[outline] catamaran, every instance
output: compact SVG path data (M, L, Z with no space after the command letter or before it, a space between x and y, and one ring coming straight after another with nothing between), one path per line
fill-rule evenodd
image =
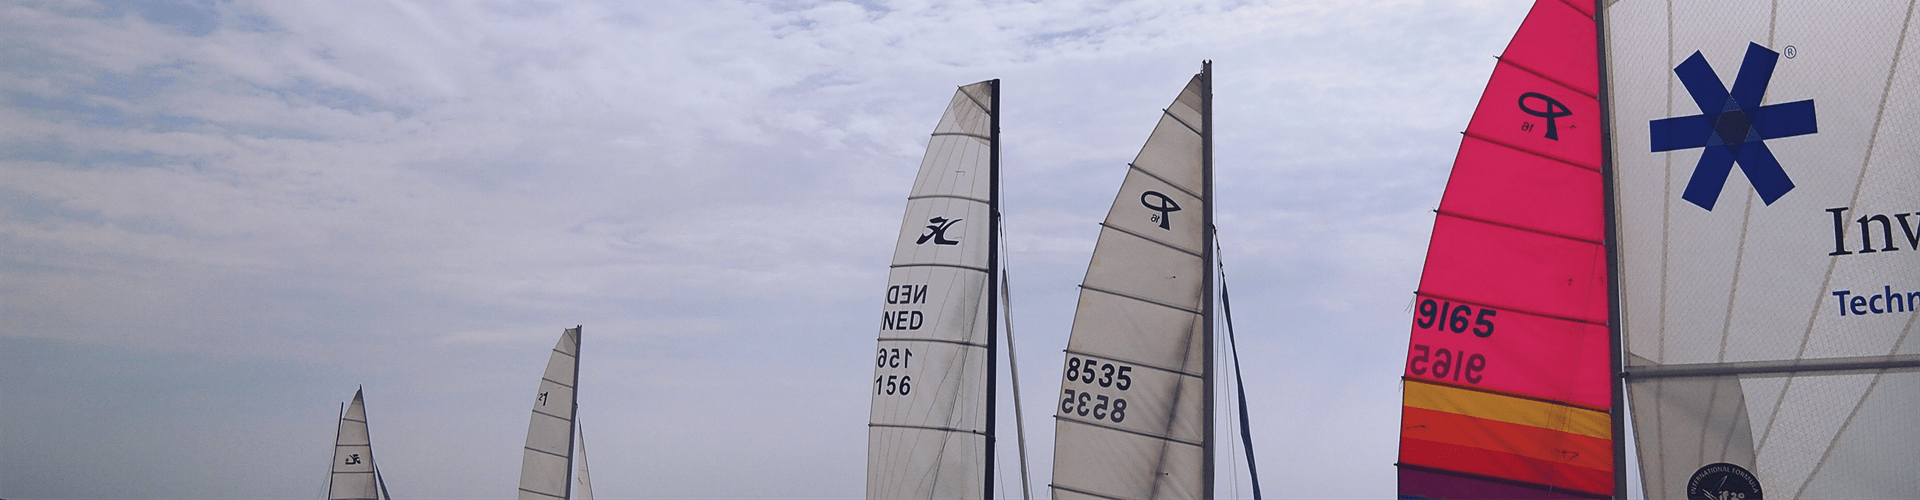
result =
M1051 490L1055 499L1138 499L1215 498L1215 391L1218 371L1213 365L1216 352L1217 261L1213 221L1212 117L1212 75L1209 61L1167 108L1129 169L1101 229L1083 284L1068 343L1059 405L1055 408L1056 436ZM1253 456L1246 424L1244 390L1240 388L1242 438L1246 438L1250 473ZM1260 498L1256 474L1252 480L1255 498Z
M351 402L343 407L339 417L327 496L328 500L379 500L392 498L386 492L386 486L374 459L370 442L370 433L364 406L362 390L357 389Z
M1906 50L1920 35L1911 29L1917 2L1778 1L1764 4L1682 2L1538 0L1501 58L1468 128L1440 207L1416 301L1405 378L1398 487L1402 498L1625 498L1634 466L1645 498L1907 498L1920 489L1920 434L1909 415L1920 403L1920 343L1908 340L1920 317L1920 214L1913 205L1919 186L1920 53Z
M577 388L581 334L581 326L564 330L552 352L535 397L525 445L518 497L523 500L566 500L570 498L592 500L592 491L588 476L583 432L577 424ZM576 463L576 449L578 453L577 467L578 475L574 475Z

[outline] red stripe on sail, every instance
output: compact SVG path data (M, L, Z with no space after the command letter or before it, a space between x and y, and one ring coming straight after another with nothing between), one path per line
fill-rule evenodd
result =
M1608 272L1602 175L1602 129L1595 30L1591 9L1561 0L1538 0L1498 63L1469 124L1437 216L1416 303L1405 376L1601 410L1611 408ZM1485 400L1463 400L1443 411L1404 406L1401 458L1405 465L1430 468L1418 474L1402 473L1401 494L1410 497L1539 498L1539 492L1515 492L1516 484L1575 490L1590 496L1613 492L1612 439L1471 416L1488 414Z

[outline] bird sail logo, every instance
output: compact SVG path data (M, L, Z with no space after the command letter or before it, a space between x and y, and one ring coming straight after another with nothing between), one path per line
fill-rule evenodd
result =
M1704 56L1697 51L1673 70L1701 111L1699 115L1664 118L1650 121L1650 138L1652 153L1702 147L1702 153L1681 198L1711 212L1736 162L1765 204L1770 205L1796 186L1766 144L1766 140L1817 133L1814 103L1812 99L1762 106L1762 101L1779 58L1779 53L1750 42L1731 89L1726 88Z

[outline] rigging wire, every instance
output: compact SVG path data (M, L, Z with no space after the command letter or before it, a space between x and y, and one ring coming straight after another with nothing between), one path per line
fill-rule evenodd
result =
M1249 417L1246 405L1246 392L1240 366L1231 313L1230 303L1223 261L1219 258L1220 248L1216 235L1215 242L1215 258L1221 285L1221 308L1226 320L1226 332L1233 362L1239 409L1240 433L1244 442L1249 474L1255 500L1262 500L1262 493L1259 485L1249 424Z
M1011 322L1010 287L1010 260L1008 256L1006 238L1002 237L999 241L1001 247L1000 258L1002 276L1000 282L1001 312L1005 325L1006 349L1014 402L1017 443L1020 460L1020 468L1022 483L1022 499L1032 500L1030 478L1020 389L1015 356L1013 327ZM1000 227L995 229L1005 235L1005 217L997 217Z

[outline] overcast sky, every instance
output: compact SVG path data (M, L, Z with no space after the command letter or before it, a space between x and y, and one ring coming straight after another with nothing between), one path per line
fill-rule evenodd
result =
M1051 461L1051 408L1078 283L1127 162L1204 58L1215 61L1219 228L1266 495L1287 498L1392 498L1402 371L1412 297L1438 199L1467 118L1499 53L1528 9L1526 1L754 1L145 1L11 0L0 4L0 498L314 498L323 495L338 405L364 385L375 455L397 498L512 498L536 379L561 329L584 324L581 411L599 498L860 498L864 493L868 377L886 273L907 192L931 130L958 84L1003 78L1003 169L1012 294L1036 495L1043 498ZM1003 484L1018 484L1012 446L1002 446Z

